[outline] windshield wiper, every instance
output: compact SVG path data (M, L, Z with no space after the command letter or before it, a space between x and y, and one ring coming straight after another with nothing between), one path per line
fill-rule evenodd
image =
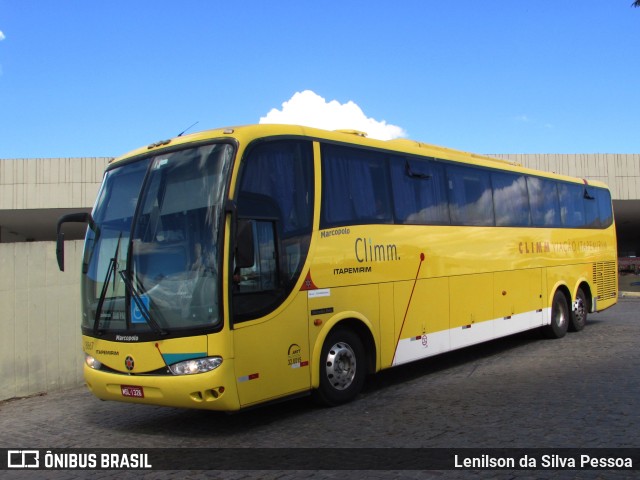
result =
M119 234L114 256L110 259L103 285L96 308L93 329L95 335L100 334L99 325L101 315L109 284L109 283L113 275L113 289L115 292L116 284L115 285L116 279L115 273L117 270L118 264L117 260L122 236L122 230Z
M139 311L149 326L157 333L161 335L167 335L168 332L162 329L158 323L153 319L146 305L142 300L140 292L136 289L131 280L127 275L126 270L120 270L119 274L123 281L125 286Z

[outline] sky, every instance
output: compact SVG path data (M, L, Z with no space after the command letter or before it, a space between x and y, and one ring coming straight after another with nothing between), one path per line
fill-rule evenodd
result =
M175 136L198 121L188 132L255 123L296 123L329 129L352 128L382 139L401 137L478 153L640 153L640 8L631 8L632 0L540 0L536 2L509 0L425 0L367 1L255 0L231 1L207 0L154 1L0 0L0 158L83 157L118 156L137 147Z

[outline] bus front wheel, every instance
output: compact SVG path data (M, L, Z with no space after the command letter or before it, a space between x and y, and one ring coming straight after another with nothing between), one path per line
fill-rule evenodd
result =
M564 337L568 329L570 318L569 308L566 296L559 290L554 293L551 312L551 324L543 327L543 333L548 338L560 338Z
M314 391L314 399L325 406L336 406L353 400L361 390L364 384L366 371L364 348L361 340L353 331L342 328L338 328L328 334L323 346L320 359L320 383L318 389Z

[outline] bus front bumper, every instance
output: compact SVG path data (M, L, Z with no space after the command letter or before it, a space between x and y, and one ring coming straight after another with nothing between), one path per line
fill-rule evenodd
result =
M88 388L97 397L103 400L107 400L173 407L227 411L236 411L240 408L235 381L233 360L226 358L224 363L214 370L209 372L190 375L133 375L121 374L96 370L84 364L84 377Z

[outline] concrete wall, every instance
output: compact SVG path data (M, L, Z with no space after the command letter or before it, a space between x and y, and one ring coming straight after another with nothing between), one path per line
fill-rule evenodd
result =
M85 158L51 158L29 159L0 159L0 210L39 209L92 207L102 176L110 158L106 157L89 157Z
M81 347L79 274L82 249L82 241L65 242L66 272L60 272L57 266L54 242L12 243L0 244L0 366L0 400L62 389L82 384L82 366L83 356Z
M635 200L640 199L640 154L492 154L493 157L517 162L527 167L544 171L555 172L576 177L602 181L611 188L613 200Z

